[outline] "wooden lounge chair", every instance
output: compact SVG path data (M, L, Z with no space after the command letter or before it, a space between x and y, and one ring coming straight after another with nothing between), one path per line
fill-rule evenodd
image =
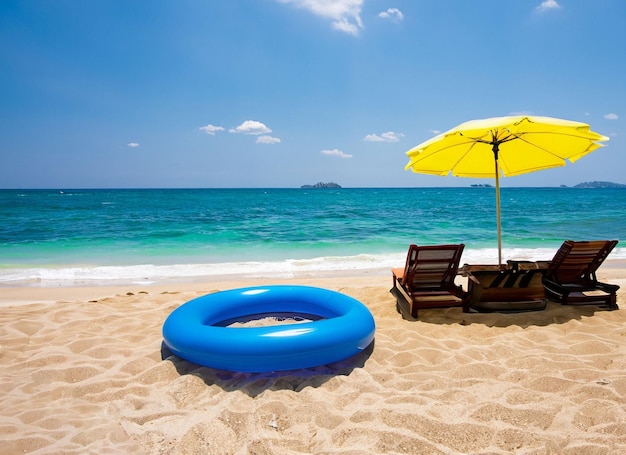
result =
M596 272L605 259L617 244L618 240L596 241L576 241L566 240L555 255L548 267L543 279L543 284L548 298L562 304L597 305L607 305L610 310L619 309L616 300L616 293L620 286L598 282Z
M390 291L396 298L396 309L407 319L418 317L418 309L461 306L466 295L462 288L454 283L462 253L464 248L465 244L451 245L419 246L413 244L409 247L405 268L392 269L393 281L393 286Z

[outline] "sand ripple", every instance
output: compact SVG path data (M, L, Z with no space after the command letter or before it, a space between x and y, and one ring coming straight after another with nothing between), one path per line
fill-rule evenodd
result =
M396 312L387 277L369 285L347 279L326 281L320 285L348 294L367 304L376 318L377 330L374 348L355 359L325 366L281 374L231 373L197 366L174 357L162 346L161 325L175 307L212 289L182 292L127 291L107 298L3 306L0 317L1 415L2 454L115 453L182 454L191 453L270 454L334 453L349 454L626 454L626 310L610 312L550 304L544 313L465 315L458 308L421 311L419 321L403 321ZM625 309L624 293L619 293L619 304Z

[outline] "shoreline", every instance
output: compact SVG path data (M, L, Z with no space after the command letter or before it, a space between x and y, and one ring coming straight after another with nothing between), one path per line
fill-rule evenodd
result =
M389 275L391 268L403 267L405 258L401 257L393 261L389 261L384 265L357 269L321 270L303 270L286 273L282 272L246 273L235 273L231 271L227 273L214 273L206 275L180 276L124 280L118 279L81 279L60 281L56 280L34 280L14 281L10 284L4 283L0 285L0 304L4 303L6 295L17 292L21 289L49 290L60 289L58 290L83 288L90 289L107 288L111 289L129 287L133 288L144 287L150 288L165 287L173 287L180 288L186 286L196 288L204 284L232 283L237 287L247 287L246 283L257 282L264 284L280 283L286 281L303 281L342 278L377 278ZM609 257L603 263L598 272L599 278L605 271L609 274L611 270L626 269L626 258L613 259ZM462 257L461 265L469 263L492 263L486 262L464 261Z
M555 453L570 455L581 453L614 454L626 452L626 344L626 266L606 263L598 271L599 280L621 285L617 300L622 309L613 311L551 303L541 312L466 314L459 308L420 310L418 321L403 321L389 292L392 274L271 279L230 278L222 281L86 287L0 288L0 344L3 348L0 381L2 387L0 431L6 453L260 453L458 454ZM317 286L344 293L366 304L376 320L374 347L360 357L331 365L280 373L233 373L197 366L169 355L162 345L161 325L174 308L200 295L221 290L267 284L287 284Z

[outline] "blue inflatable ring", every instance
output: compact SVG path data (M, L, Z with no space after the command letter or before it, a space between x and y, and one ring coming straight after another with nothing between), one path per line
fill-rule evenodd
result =
M245 288L223 291L199 297L180 306L169 315L163 326L163 336L166 345L175 355L197 364L218 369L241 372L265 372L291 370L323 365L345 359L364 350L374 339L375 325L373 317L365 306L351 297L332 291L315 287L275 285ZM226 327L233 321L279 314L302 315L311 321L279 325L256 327Z

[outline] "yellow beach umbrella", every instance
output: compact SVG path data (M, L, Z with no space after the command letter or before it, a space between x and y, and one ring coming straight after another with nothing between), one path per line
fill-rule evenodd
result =
M508 116L468 121L417 146L406 152L410 160L404 169L418 173L446 176L450 174L459 177L470 177L475 178L494 177L496 189L496 204L498 243L498 263L502 265L501 240L499 176L513 176L565 165L567 160L574 162L603 145L609 138L591 131L589 125L583 123L549 117L529 116Z

